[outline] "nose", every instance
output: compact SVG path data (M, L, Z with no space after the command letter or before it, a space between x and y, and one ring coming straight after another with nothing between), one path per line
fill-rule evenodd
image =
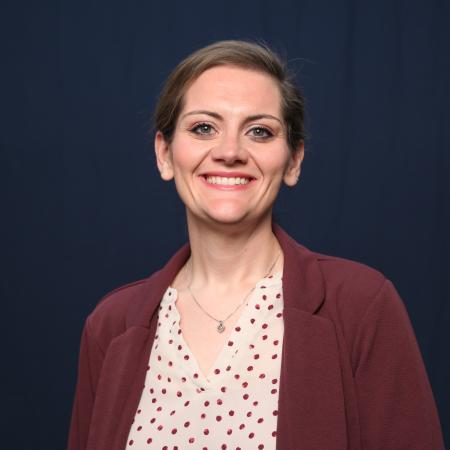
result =
M248 158L248 154L246 150L243 146L238 134L231 133L223 134L220 140L214 148L211 153L212 158L217 162L221 162L227 165L244 164L246 163Z

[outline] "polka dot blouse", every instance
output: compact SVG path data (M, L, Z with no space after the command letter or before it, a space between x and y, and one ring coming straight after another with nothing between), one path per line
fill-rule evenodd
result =
M234 449L275 449L278 406L278 399L282 344L284 328L282 314L283 308L281 272L270 277L261 279L256 285L236 324L207 377L200 370L193 355L185 342L179 325L180 319L176 306L177 291L169 286L160 304L158 325L141 398L127 441L126 450L155 449Z

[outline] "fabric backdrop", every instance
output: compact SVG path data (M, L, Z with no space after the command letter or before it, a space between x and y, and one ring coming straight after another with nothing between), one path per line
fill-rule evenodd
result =
M395 283L408 309L427 368L448 444L450 440L449 285L449 253L450 209L449 155L450 2L442 0L379 0L375 1L267 0L204 2L170 1L60 0L56 6L45 2L3 2L0 27L2 47L1 94L1 168L4 198L2 219L3 254L2 299L6 350L2 359L3 390L2 403L7 426L2 435L2 449L64 449L76 376L78 344L84 319L107 290L148 275L160 267L186 239L184 212L172 185L161 181L156 171L150 130L152 110L161 84L175 64L194 49L220 39L237 38L264 40L288 57L307 98L309 141L300 184L294 190L284 190L275 210L277 219L297 240L316 251L355 259L377 268Z

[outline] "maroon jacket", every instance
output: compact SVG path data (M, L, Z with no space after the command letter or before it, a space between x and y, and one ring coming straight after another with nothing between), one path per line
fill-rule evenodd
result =
M284 297L284 335L281 368L277 445L278 450L439 450L444 449L436 407L418 347L405 309L391 282L378 272L358 263L313 253L297 243L278 227L273 228L284 253L283 289ZM86 321L81 344L78 380L69 440L69 450L124 450L129 430L140 398L156 328L157 307L165 291L189 256L189 247L185 246L160 270L147 279L133 283L113 291L100 303Z

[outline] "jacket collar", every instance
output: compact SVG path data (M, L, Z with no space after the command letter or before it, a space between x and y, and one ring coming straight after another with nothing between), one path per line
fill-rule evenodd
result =
M325 293L323 277L315 254L294 241L279 225L273 224L273 231L278 240L284 255L283 282L283 295L285 308L295 308L311 314L315 313L323 302ZM127 321L127 328L134 326L149 327L153 315L165 291L190 256L190 245L186 243L167 263L164 267L149 278L142 286L143 291L140 291L128 314ZM301 297L297 294L301 292Z

